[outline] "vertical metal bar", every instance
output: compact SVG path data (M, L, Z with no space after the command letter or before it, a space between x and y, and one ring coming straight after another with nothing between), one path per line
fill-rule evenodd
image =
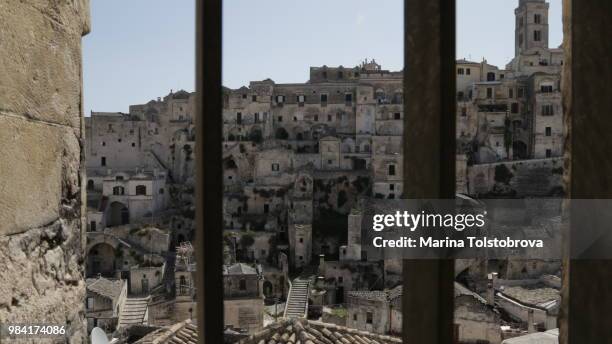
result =
M564 0L564 46L563 101L566 130L566 178L569 182L569 194L571 199L608 199L612 198L612 138L612 120L610 116L612 112L609 81L612 77L610 58L612 54L612 41L608 38L612 29L612 22L609 17L612 12L612 2L607 0ZM612 261L604 260L571 259L566 250L562 294L563 300L560 316L560 343L585 343L612 342L612 317L609 311L612 307L612 297L609 292L612 275ZM569 230L564 238L566 248L572 246L572 238L579 233ZM581 226L587 226L590 220L597 218L597 213L590 218L581 215ZM576 217L572 217L571 221L577 221Z
M403 142L404 176L404 196L408 198L454 198L455 194L455 8L455 0L405 0L404 73L404 111L406 115ZM439 344L453 342L454 280L454 260L403 260L403 266L402 335L404 343Z
M224 322L223 311L222 252L222 195L223 191L221 163L222 159L222 94L221 73L222 27L221 22L222 0L196 0L196 107L197 111L196 122L196 235L195 246L197 266L196 278L197 298L197 319L199 343L217 344L223 342L223 326Z

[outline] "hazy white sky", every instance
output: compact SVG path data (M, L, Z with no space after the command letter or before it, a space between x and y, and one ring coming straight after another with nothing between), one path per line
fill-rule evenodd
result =
M309 66L330 65L356 66L365 58L375 58L385 69L401 70L403 62L403 0L225 0L223 10L223 85L234 88L247 85L249 81L270 78L277 82L305 82L308 78ZM194 90L194 0L91 0L92 32L84 38L84 93L85 111L127 111L130 104L144 103L159 96L167 95L171 89ZM490 63L503 67L514 55L514 12L519 0L457 0L457 57L480 61L484 56ZM550 4L550 45L556 47L562 41L561 14L561 0L548 0Z

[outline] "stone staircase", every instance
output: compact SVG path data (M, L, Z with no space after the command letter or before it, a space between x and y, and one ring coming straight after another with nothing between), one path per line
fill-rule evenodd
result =
M308 279L304 279L297 277L292 283L289 292L285 308L284 317L287 318L305 318L307 314L308 303L309 287L310 283Z
M125 302L124 306L119 317L119 323L118 327L124 327L137 324L145 324L147 320L148 305L150 297L145 297L143 298L127 298Z

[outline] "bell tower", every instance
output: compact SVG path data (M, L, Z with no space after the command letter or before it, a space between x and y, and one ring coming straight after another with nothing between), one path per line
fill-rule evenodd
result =
M537 48L548 49L548 35L549 31L548 18L549 3L544 0L519 0L519 5L515 10L515 57L527 51Z

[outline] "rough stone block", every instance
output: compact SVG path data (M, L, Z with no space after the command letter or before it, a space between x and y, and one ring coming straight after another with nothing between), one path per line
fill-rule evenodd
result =
M65 213L79 214L78 209L80 205L78 172L80 167L80 146L74 130L67 127L34 122L17 117L0 114L0 148L0 177L0 195L0 235L19 233L31 228L43 226L56 220Z

